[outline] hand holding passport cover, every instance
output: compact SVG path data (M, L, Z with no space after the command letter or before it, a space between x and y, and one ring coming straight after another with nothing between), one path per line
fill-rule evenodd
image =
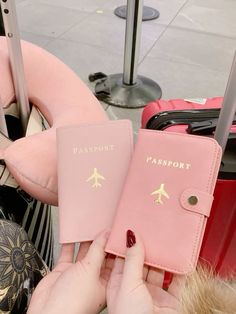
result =
M96 124L85 125L70 127L65 127L57 129L58 169L59 220L60 231L59 233L60 243L79 242L93 240L98 233L111 226L128 169L133 149L132 126L130 120L117 120Z
M125 256L126 248L126 231L130 229L139 233L144 243L146 256L145 263L174 273L187 274L194 270L196 265L202 240L207 219L209 215L213 198L213 194L221 159L221 149L217 142L211 138L149 130L140 130L135 149L117 211L109 240L105 251L121 256Z

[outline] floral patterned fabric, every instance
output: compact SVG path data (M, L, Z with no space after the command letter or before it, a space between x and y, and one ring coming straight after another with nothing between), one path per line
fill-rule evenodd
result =
M29 240L27 235L23 228L12 222L4 220L0 220L0 313L26 313L29 300L32 293L37 284L48 272L48 268L36 250L33 244Z

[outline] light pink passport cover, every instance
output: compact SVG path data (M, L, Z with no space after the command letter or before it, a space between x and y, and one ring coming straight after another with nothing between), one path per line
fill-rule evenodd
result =
M115 218L110 237L107 244L106 251L124 257L126 249L126 231L130 229L139 233L144 243L146 255L145 261L148 265L160 268L174 273L185 274L190 272L195 268L197 261L207 219L209 215L213 198L213 193L221 158L221 149L215 140L205 137L149 130L140 130L124 188Z
M115 120L98 124L84 125L72 127L66 127L57 129L58 169L59 220L59 233L60 243L77 242L93 240L96 235L106 228L111 227L113 218L119 199L127 172L133 148L132 127L130 120Z

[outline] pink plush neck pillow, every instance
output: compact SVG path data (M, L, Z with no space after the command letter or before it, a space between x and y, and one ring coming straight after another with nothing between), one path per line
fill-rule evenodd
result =
M4 159L9 170L21 187L28 193L37 199L45 203L57 205L57 182L56 159L56 128L62 126L103 121L108 119L101 105L89 89L78 77L75 73L53 55L38 47L28 42L22 41L22 49L29 100L32 104L38 108L48 122L51 128L47 130L37 134L17 140L4 150L0 150L0 158ZM5 109L15 98L8 56L7 44L4 36L0 38L0 62L1 66L0 95L1 104Z

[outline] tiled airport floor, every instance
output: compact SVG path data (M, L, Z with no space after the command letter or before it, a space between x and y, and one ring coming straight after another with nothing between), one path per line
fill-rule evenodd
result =
M156 20L142 23L142 37L138 72L158 82L162 89L164 99L175 98L181 98L210 97L223 95L236 45L236 0L145 0L144 4L160 10L160 17ZM88 74L99 71L111 74L122 72L124 42L125 20L116 17L113 12L116 7L126 3L127 1L113 0L17 0L17 10L22 38L37 44L54 54L67 64L93 89L92 85L88 81ZM136 133L140 125L141 110L135 110L121 109L105 105L104 107L111 118L127 118L132 119Z
M164 98L183 98L210 97L220 95L224 93L230 66L236 45L236 2L232 0L147 0L143 3L160 11L160 17L154 21L142 22L142 37L138 73L154 80L161 86ZM125 4L127 1L113 0L17 0L17 9L22 37L43 47L58 57L67 64L93 89L93 85L88 82L88 74L100 71L110 74L122 72L124 43L125 21L115 16L113 12L116 7ZM135 133L139 127L141 110L131 110L105 106L107 112L111 118L129 118L133 121Z

